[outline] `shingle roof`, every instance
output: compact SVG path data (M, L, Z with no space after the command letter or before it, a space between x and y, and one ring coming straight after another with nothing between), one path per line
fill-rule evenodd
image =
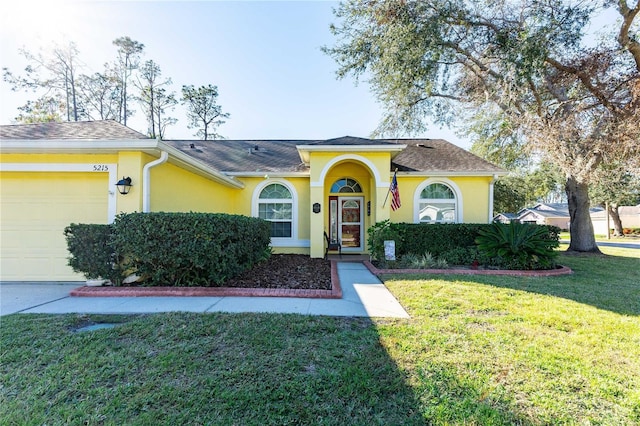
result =
M407 148L394 157L392 161L392 169L398 168L398 171L402 171L409 172L413 171L444 172L471 172L498 173L503 172L503 169L451 143L441 139L396 139L388 141L393 141L402 144L406 144Z
M449 172L454 173L473 172L490 174L504 172L500 168L461 148L444 140L436 139L388 139L374 140L347 136L347 137L325 140L227 140L205 141L163 141L183 152L200 160L223 172L291 172L308 170L300 159L296 145L329 146L404 145L408 147L395 157L390 165L390 171L396 170L410 172Z
M336 138L325 140L315 141L307 143L300 143L300 145L325 146L350 146L373 145L395 145L399 143L397 142L388 140L378 139L371 139L349 136L345 136L343 137Z
M350 136L324 140L217 140L213 141L189 140L168 140L163 142L208 165L217 171L229 173L287 173L308 171L308 167L302 162L297 147L301 145L323 147L339 146L343 147L374 146L391 148L406 145L406 149L396 154L390 165L390 171L397 169L403 172L444 173L470 173L491 174L504 172L500 168L457 146L441 139L369 139ZM112 120L82 122L44 123L0 126L0 140L113 140L120 141L148 139L146 136Z
M148 139L146 136L123 125L113 120L103 120L99 121L57 122L25 124L15 125L0 125L0 139L17 140L40 140L44 139L55 140L115 140Z
M302 142L298 140L211 140L204 141L182 140L170 141L163 142L203 162L220 171L233 173L246 172L293 172L306 171L307 167L302 163L296 147Z

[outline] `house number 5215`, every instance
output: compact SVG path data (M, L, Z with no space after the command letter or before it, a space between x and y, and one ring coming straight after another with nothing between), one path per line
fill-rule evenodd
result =
M108 171L108 166L103 164L94 164L93 167L93 171L96 172L104 172Z

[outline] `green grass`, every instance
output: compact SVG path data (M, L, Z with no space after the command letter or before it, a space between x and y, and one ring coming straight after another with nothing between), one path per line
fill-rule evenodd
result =
M0 318L0 425L112 424L277 425L291 424L364 425L530 425L565 424L640 425L640 250L604 248L605 256L561 255L560 262L575 270L573 275L549 278L478 277L433 275L388 277L386 284L411 314L410 320L309 317L296 315L244 314L164 314L140 316L12 315ZM74 331L86 322L120 322L115 328L79 333Z

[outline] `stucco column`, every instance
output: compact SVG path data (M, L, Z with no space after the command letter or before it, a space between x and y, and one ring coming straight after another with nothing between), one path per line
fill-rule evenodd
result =
M327 200L324 200L324 189L320 186L310 186L310 201L308 206L310 214L310 257L315 258L320 258L324 257L325 242L323 233L324 231L325 219L328 214L328 210ZM313 203L318 203L321 205L321 209L319 213L313 213L312 209Z

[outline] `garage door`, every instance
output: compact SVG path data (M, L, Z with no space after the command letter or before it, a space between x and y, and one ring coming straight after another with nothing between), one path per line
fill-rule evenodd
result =
M0 173L0 244L1 254L0 277L1 281L71 281L84 280L83 275L74 273L67 263L68 253L63 232L64 228L71 223L108 223L109 173L61 172L4 172Z

